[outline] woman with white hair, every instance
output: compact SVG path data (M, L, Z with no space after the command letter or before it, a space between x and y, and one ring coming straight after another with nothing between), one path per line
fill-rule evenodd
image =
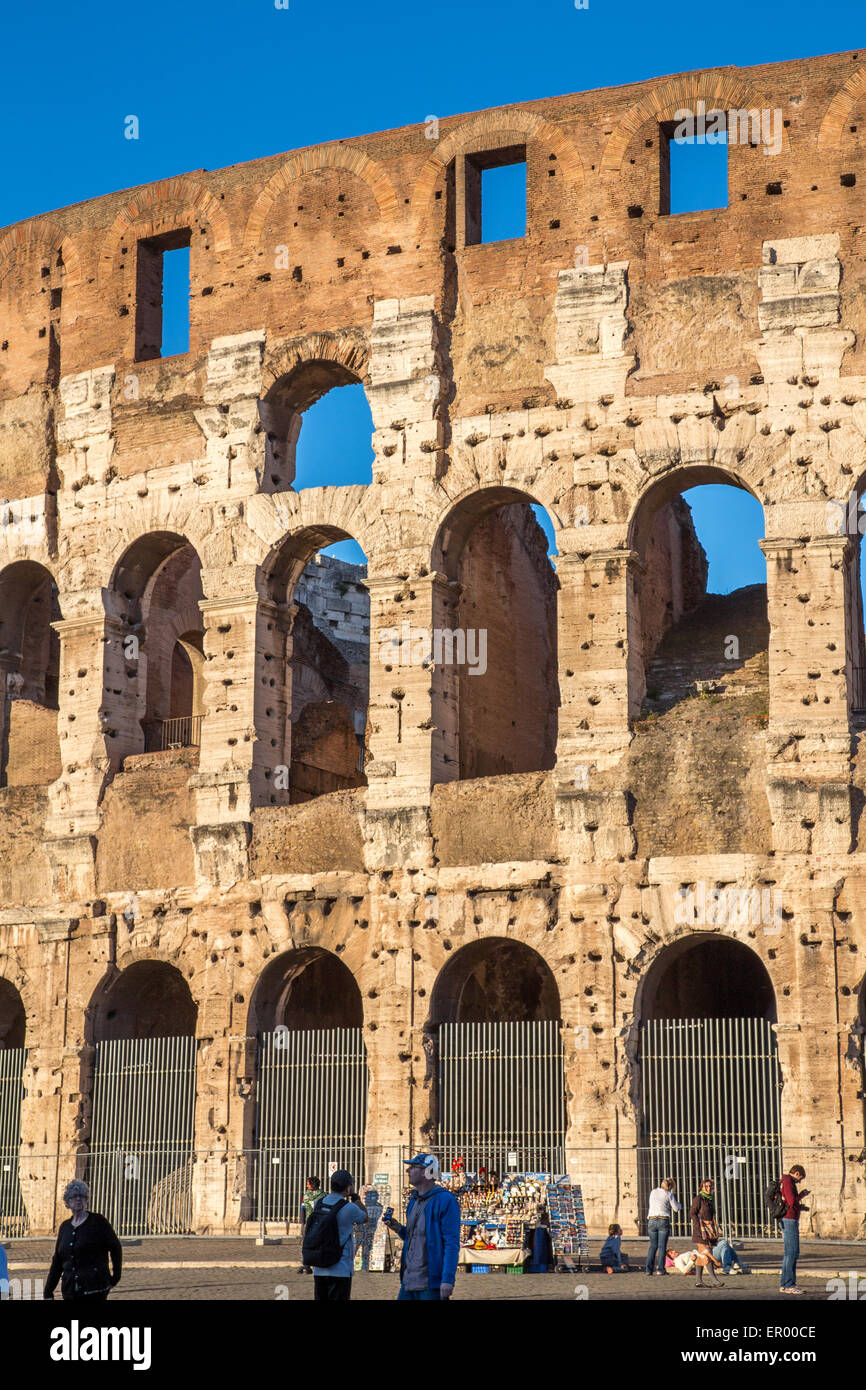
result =
M122 1252L119 1240L110 1224L104 1217L88 1210L90 1193L86 1183L75 1179L67 1185L63 1195L64 1202L72 1216L61 1224L53 1257L44 1289L44 1299L52 1299L57 1283L61 1282L62 1298L67 1301L79 1300L104 1301L121 1278ZM109 1256L111 1260L111 1274L109 1274Z

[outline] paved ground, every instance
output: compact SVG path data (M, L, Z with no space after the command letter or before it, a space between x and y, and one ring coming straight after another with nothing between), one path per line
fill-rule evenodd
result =
M640 1269L624 1276L605 1276L594 1263L588 1273L534 1275L480 1274L459 1273L455 1300L501 1301L506 1300L559 1301L582 1298L649 1301L675 1299L710 1303L719 1300L779 1300L789 1303L828 1299L827 1279L857 1270L864 1281L860 1291L866 1294L866 1243L804 1242L797 1277L806 1294L797 1300L779 1294L778 1277L782 1242L747 1242L738 1253L756 1273L726 1279L724 1289L697 1289L689 1277L646 1278L642 1266L646 1242L624 1241L624 1248ZM123 1280L111 1301L162 1300L311 1300L312 1280L299 1272L300 1242L290 1239L279 1245L256 1246L252 1239L191 1237L171 1239L148 1239L125 1247ZM32 1279L45 1276L53 1243L40 1240L18 1240L7 1242L11 1278ZM353 1299L394 1300L400 1283L394 1274L357 1274L353 1284Z

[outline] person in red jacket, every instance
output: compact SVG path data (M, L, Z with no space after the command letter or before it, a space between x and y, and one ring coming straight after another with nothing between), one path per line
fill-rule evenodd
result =
M801 1212L810 1209L802 1203L802 1198L810 1194L807 1189L798 1190L798 1185L806 1178L805 1170L800 1164L792 1166L782 1178L780 1183L782 1195L786 1203L786 1210L782 1220L784 1248L781 1277L780 1291L789 1294L798 1294L804 1291L796 1285L796 1265L799 1254L799 1217Z

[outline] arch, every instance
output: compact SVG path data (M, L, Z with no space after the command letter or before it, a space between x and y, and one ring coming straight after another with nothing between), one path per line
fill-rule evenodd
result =
M299 177L320 169L343 170L361 179L371 189L383 221L396 217L399 207L396 192L385 170L359 147L338 144L322 147L314 147L296 154L275 172L258 195L248 219L245 234L245 246L252 248L258 247L264 223L273 204Z
M644 94L618 121L606 144L600 166L600 173L618 175L630 142L647 122L653 121L659 124L673 120L678 109L692 109L698 101L703 101L708 109L760 109L768 105L756 90L740 80L725 73L700 73L684 75L653 84ZM783 147L790 151L789 132L783 129Z
M427 158L416 180L411 197L412 216L415 221L420 221L431 203L436 183L443 171L457 154L493 142L497 145L520 144L532 141L553 151L567 183L572 189L582 186L584 179L583 164L577 148L556 125L533 112L520 108L509 108L485 112L464 121L441 140Z
M26 1012L24 1002L18 989L7 979L0 977L0 1051L5 1051L24 1048L26 1039Z
M841 137L855 108L866 95L866 67L859 67L848 79L832 98L823 117L819 131L817 146L819 153L836 153L841 145Z
M27 251L34 249L40 250L46 255L61 253L64 271L63 285L67 288L77 287L81 279L80 257L76 247L63 229L49 218L37 218L20 223L8 230L0 240L0 281L6 273L7 264L16 254L19 249Z
M355 382L369 383L369 346L361 334L349 333L338 334L318 333L285 344L273 358L267 360L263 370L266 401L274 401L294 410L302 411L334 386ZM318 368L305 374L302 369Z
M183 547L191 544L186 537L175 532L163 531L150 531L141 535L127 545L115 565L107 586L131 605L130 613L140 608L145 592L159 570L171 556Z
M470 492L453 504L437 528L431 558L431 569L448 580L433 587L433 625L434 643L432 669L433 724L446 732L440 780L547 771L555 766L559 707L557 601L559 582L549 557L547 539L531 509L535 500L518 488L493 487Z
M104 283L115 272L118 247L125 236L134 236L136 240L183 228L197 219L206 222L213 230L213 250L218 254L230 251L232 242L230 224L217 199L198 181L188 174L149 185L126 203L116 216L104 239L99 264L99 280Z
M488 937L461 947L440 971L431 993L430 1026L437 1026L442 1023L473 1023L558 1021L561 1015L559 991L551 968L538 952L524 943L506 937Z
M752 485L740 475L717 464L701 462L693 464L675 463L649 481L634 503L627 527L627 546L643 558L657 512L686 490L707 484L726 484L749 493L763 508L763 503Z
M57 585L49 570L37 562L21 559L0 570L0 759L0 782L4 785L43 785L56 779L61 769L59 732L57 720L60 667L60 644L55 625L61 617Z
M197 1023L197 1007L186 980L178 968L164 961L145 959L134 962L121 971L115 971L100 984L93 997L88 1013L88 1041L96 1043L116 1041L122 1039L146 1039L185 1036L194 1037Z
M338 956L321 947L306 947L286 951L269 962L260 975L251 997L249 1031L259 1035L281 1026L293 1031L313 1029L358 1028L363 1027L363 1004L361 992L354 975Z
M640 984L635 1006L641 1021L656 1019L759 1018L775 1022L777 1017L775 991L765 965L754 949L735 938L714 933L691 934L664 947L656 957Z

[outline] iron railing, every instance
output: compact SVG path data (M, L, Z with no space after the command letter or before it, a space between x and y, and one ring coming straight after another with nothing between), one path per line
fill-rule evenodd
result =
M26 1216L19 1180L19 1154L21 1134L21 1109L24 1092L24 1071L27 1053L25 1048L2 1048L0 1052L0 1234L8 1237L25 1234Z
M161 720L148 721L144 724L145 752L156 752L182 748L200 746L202 715L192 715Z
M553 1021L487 1023L441 1023L439 1030L439 1144L445 1172L461 1161L467 1171L542 1171L561 1174L565 1171L566 1108L561 1023Z
M297 1221L307 1176L315 1174L325 1182L334 1167L346 1169L358 1180L363 1171L366 1118L369 1077L362 1029L294 1030L283 1028L264 1034L260 1041L257 1104L258 1177L257 1204L260 1221Z
M644 1095L641 1194L645 1211L649 1192L667 1175L676 1179L679 1193L695 1195L704 1176L712 1178L725 1209L723 1219L737 1237L771 1234L764 1196L768 1182L781 1171L781 1075L775 1033L769 1020L754 1018L652 1020L641 1027L641 1075ZM683 1235L691 1228L683 1215L673 1222L672 1232Z

